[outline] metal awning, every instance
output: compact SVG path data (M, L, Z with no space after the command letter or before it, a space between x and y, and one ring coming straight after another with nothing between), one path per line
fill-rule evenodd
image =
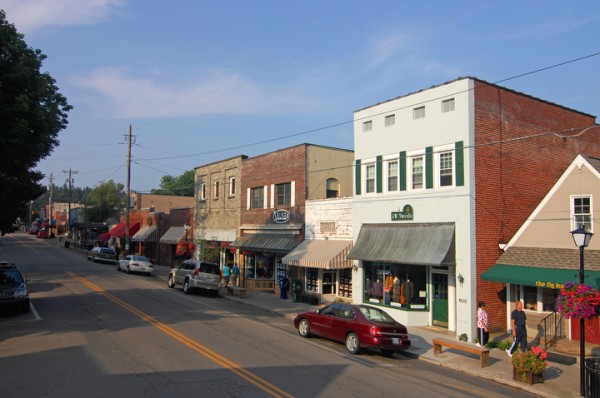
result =
M322 240L310 239L302 242L287 255L282 260L283 263L289 265L307 267L329 269L344 269L351 268L353 264L352 260L347 259L347 255L352 247L352 241L342 240Z
M292 250L300 243L299 239L299 235L291 234L271 234L255 233L253 234L246 234L236 239L230 246L241 249L253 251L279 252L284 253L290 252Z
M170 227L164 235L160 239L160 244L176 244L183 240L185 237L186 232L184 226L178 226L174 227Z
M412 224L363 224L360 230L359 235L353 249L347 254L349 259L418 265L455 265L454 238L454 223L414 223Z
M141 242L156 242L156 226L152 226L144 225L146 226L142 226L140 230L132 237L132 241Z

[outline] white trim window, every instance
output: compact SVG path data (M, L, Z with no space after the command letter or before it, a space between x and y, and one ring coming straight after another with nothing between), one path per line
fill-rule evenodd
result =
M398 190L398 161L399 160L396 159L387 161L387 165L386 169L387 173L387 190L392 192Z
M374 193L375 191L375 164L369 164L365 165L365 193Z
M593 232L592 211L592 195L579 195L577 196L571 196L571 212L572 228L573 230L577 228L582 225L586 228L587 231Z
M220 183L217 179L214 184L214 199L219 199L220 191Z
M393 114L385 116L385 127L390 127L395 125L395 114Z
M206 200L206 185L205 183L201 183L198 191L199 200L203 201Z
M229 177L229 195L230 197L234 197L236 193L236 178L232 176L233 177Z
M454 186L454 180L453 176L454 172L454 156L453 151L444 151L439 153L438 159L439 173L439 187L450 187Z
M261 187L250 188L250 209L263 209L265 205L265 199L264 190L265 192L264 186L259 186Z
M425 118L425 106L421 106L413 109L413 120Z
M411 180L410 184L412 190L418 190L424 188L424 176L425 172L424 157L423 155L417 155L419 156L414 156L410 158L410 176Z
M363 122L363 132L367 132L372 131L373 126L372 125L372 121L368 120L370 121L367 121Z
M290 181L286 183L275 184L275 196L276 202L275 204L277 207L282 206L291 206L292 185Z
M445 113L450 112L455 110L455 99L453 98L445 100L444 99L441 103L441 109L442 113Z

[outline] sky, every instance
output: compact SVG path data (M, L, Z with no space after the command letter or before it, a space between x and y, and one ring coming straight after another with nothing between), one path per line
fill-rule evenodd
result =
M159 187L163 175L177 176L202 165L242 154L253 156L307 142L353 150L353 112L361 108L462 77L471 76L595 116L600 114L600 3L596 0L565 1L561 0L433 0L429 1L375 0L253 0L170 0L0 0L0 7L31 48L40 49L47 57L41 70L50 74L73 109L69 114L69 126L59 133L60 144L37 168L57 185L64 184L71 169L76 187L95 187L109 180L127 184L127 134L130 125L133 137L130 188L144 193Z

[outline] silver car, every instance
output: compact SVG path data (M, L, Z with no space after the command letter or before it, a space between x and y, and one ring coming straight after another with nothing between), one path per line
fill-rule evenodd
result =
M150 260L147 257L138 255L128 255L118 261L117 271L125 271L128 273L136 272L137 273L144 273L148 275L152 275L154 271L154 266Z
M117 263L117 258L116 254L114 250L110 248L100 247L95 247L88 251L87 255L87 259L95 262L98 261Z
M185 294L189 294L192 290L201 289L206 291L216 296L221 288L221 275L219 265L212 263L198 261L189 259L183 262L178 266L171 270L168 281L168 287L173 288L178 285L182 285Z

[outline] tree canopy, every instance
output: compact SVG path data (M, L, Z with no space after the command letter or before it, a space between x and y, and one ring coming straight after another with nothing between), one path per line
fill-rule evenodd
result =
M92 222L103 222L112 217L118 216L121 209L125 208L126 204L126 193L123 192L123 184L113 182L111 179L88 192L85 199L85 211L87 219Z
M160 189L151 189L152 194L164 195L187 196L194 196L194 170L189 171L186 171L181 175L177 177L169 176L162 176L160 184Z
M58 144L58 133L67 126L67 114L72 108L65 97L60 94L55 80L47 73L41 71L42 63L46 56L39 50L28 47L22 34L18 33L14 25L7 22L4 11L0 9L0 131L3 143L0 147L0 201L0 231L5 234L18 217L26 215L29 202L44 193L45 189L40 183L44 175L34 169L40 160L48 156Z

